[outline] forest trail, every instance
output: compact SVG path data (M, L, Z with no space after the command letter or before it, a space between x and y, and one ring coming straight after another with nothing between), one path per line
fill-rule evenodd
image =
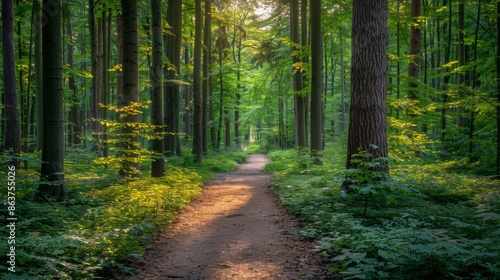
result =
M177 218L172 228L166 230L156 238L152 246L144 255L140 273L129 279L307 279L324 279L326 269L321 263L320 257L313 251L315 245L310 242L300 241L295 233L297 229L297 221L278 204L278 198L270 188L271 176L263 172L264 165L270 160L263 154L251 154L246 163L240 166L237 171L217 174L215 179L206 184L203 191Z

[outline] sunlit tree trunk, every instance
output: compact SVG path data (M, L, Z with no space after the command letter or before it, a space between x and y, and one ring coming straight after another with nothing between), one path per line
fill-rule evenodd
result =
M123 107L130 106L131 104L139 102L139 85L138 34L138 18L137 1L133 0L121 0L122 13L123 33L123 57L122 76L123 80L122 91L122 103ZM139 165L136 160L137 156L136 148L139 141L138 137L137 126L139 119L139 115L127 113L123 118L123 123L128 124L122 128L122 133L124 138L123 149L123 154L124 160L122 160L120 173L132 177L139 177Z
M202 111L201 88L201 76L202 42L202 9L201 0L195 0L195 28L194 45L193 78L193 95L194 111L193 134L193 153L196 162L201 163L203 158L202 140Z
M3 88L4 92L3 97L3 102L5 118L6 123L4 133L4 147L7 152L15 156L19 156L20 150L20 140L19 121L17 97L16 86L14 40L14 17L13 0L2 0L1 14L2 18L2 46L3 68ZM19 160L13 159L9 163L14 165L17 170L19 167Z
M63 64L62 39L61 6L59 1L51 0L43 0L43 22L45 23L42 28L42 64L44 76L43 85L43 109L44 113L43 126L43 138L42 155L41 176L38 191L41 196L66 196L67 193L64 178L64 110L63 97L64 93L63 86Z
M351 90L350 121L348 135L347 160L346 165L348 169L356 167L356 163L351 162L353 156L361 151L366 151L371 154L371 159L387 157L388 153L386 133L386 84L387 80L386 73L386 55L388 35L387 28L388 9L386 0L353 0L352 48L351 73ZM388 172L388 165L382 165L378 171Z
M321 152L323 149L322 133L323 135L323 121L322 116L323 104L322 100L323 88L322 74L323 68L323 59L322 55L323 51L323 44L322 39L323 35L321 31L321 0L310 0L310 4L311 20L311 30L315 30L311 34L311 62L312 66L311 83L311 108L310 115L311 137L311 154L316 164L321 164Z

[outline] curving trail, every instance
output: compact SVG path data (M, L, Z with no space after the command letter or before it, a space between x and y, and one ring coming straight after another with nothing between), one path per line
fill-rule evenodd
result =
M141 272L129 279L303 279L310 279L314 272L316 279L325 279L326 268L322 266L320 258L313 252L314 244L299 240L293 233L297 231L297 222L278 203L278 199L269 187L271 183L271 176L263 172L263 167L269 160L264 154L251 154L247 162L239 167L236 172L217 174L216 178L206 185L202 194L197 197L178 217L172 228L159 235L145 255L142 263Z

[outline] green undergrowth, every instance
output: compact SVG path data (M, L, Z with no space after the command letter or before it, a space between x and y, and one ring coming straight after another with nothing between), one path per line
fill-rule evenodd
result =
M266 167L266 171L273 174L274 190L280 195L282 203L302 220L301 238L317 240L317 251L332 262L331 278L358 279L500 279L500 188L497 181L466 174L453 173L456 162L424 161L415 161L411 164L396 162L390 162L391 176L384 176L363 167L377 165L372 162L366 162L351 170L345 170L345 152L342 147L332 147L325 150L322 166L313 166L307 153L298 153L292 150L272 152L268 155L272 161ZM350 192L342 191L341 186L348 177L352 182Z
M0 258L0 279L109 279L115 272L132 274L135 270L132 263L140 258L155 236L161 229L170 225L176 213L201 191L202 184L213 176L213 172L225 172L233 170L247 158L245 153L236 151L212 153L206 156L202 164L194 164L191 156L167 158L167 174L161 178L149 178L149 169L142 170L141 179L122 183L112 165L107 170L95 162L96 156L89 151L77 150L68 150L65 165L65 177L68 189L67 199L42 202L36 199L39 165L36 160L30 162L30 169L16 171L16 237L15 241L16 269L15 274L7 272L7 257L4 253ZM1 227L0 233L3 237L0 246L0 252L9 252L9 246L6 239L10 231L5 227ZM0 214L5 221L7 215L6 192L2 192L3 205ZM0 176L6 177L6 170L0 170ZM40 155L31 155L35 158Z

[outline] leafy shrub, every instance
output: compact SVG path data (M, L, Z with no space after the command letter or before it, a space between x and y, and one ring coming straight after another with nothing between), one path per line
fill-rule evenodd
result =
M348 279L500 279L500 226L499 182L448 172L455 163L447 162L391 163L391 176L378 174L371 161L361 161L359 167L348 171L351 178L352 193L342 192L341 185L346 178L343 162L337 157L324 157L324 167L299 168L301 159L292 151L270 152L272 162L266 166L266 170L273 173L273 187L289 210L300 218L302 228L299 232L302 238L318 239L318 252L340 266L331 269L332 278L341 277ZM368 215L363 215L368 205L370 210ZM331 148L324 152L330 154ZM370 199L366 205L366 196Z

